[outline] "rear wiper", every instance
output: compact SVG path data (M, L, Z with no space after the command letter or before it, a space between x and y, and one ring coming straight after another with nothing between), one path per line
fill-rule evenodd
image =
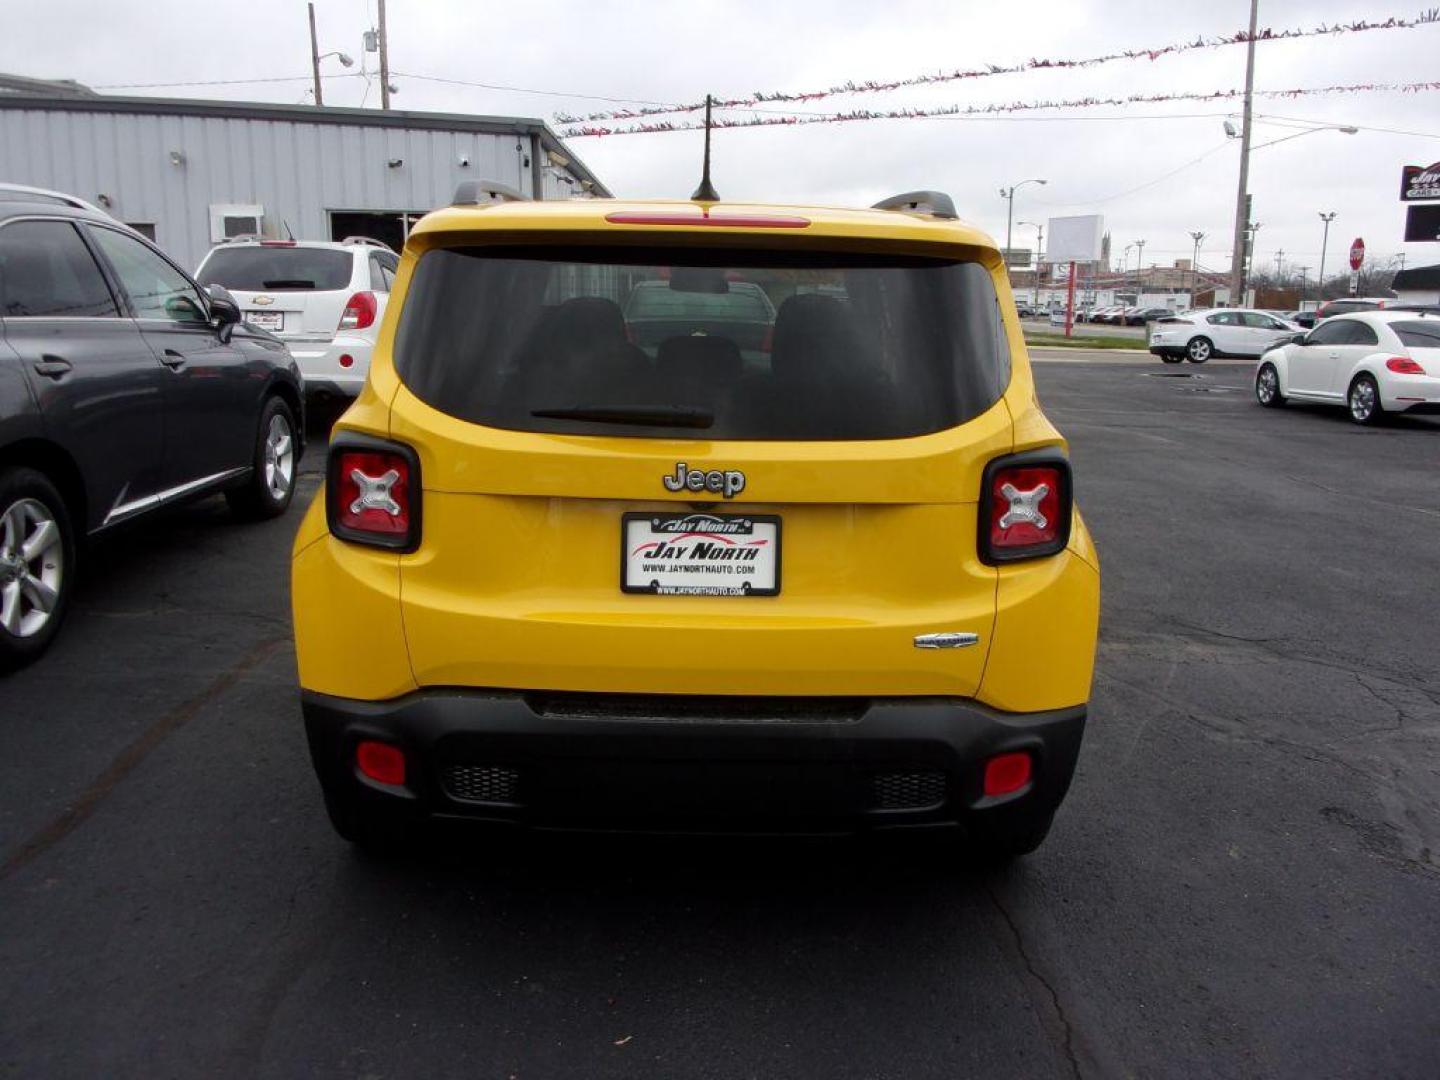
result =
M273 280L264 280L262 284L265 289L315 289L315 282L307 279L275 279Z
M575 406L566 408L549 408L532 410L531 415L539 418L588 421L603 423L664 427L709 428L714 424L714 413L699 409L675 406Z

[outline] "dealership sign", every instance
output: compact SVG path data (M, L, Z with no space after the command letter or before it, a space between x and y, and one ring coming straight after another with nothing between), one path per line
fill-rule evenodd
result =
M1404 241L1408 243L1423 242L1440 242L1440 203L1425 205L1416 205L1408 207Z
M1440 200L1440 161L1426 167L1408 165L1403 167L1402 174L1401 201L1413 201Z

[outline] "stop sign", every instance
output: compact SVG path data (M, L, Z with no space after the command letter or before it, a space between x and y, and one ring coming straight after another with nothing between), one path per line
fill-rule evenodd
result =
M1365 245L1362 238L1356 238L1352 243L1349 254L1349 260L1352 271L1359 271L1364 259L1365 251Z

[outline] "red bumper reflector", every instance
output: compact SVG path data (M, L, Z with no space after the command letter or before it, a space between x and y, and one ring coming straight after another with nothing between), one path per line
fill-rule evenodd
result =
M343 368L349 368L353 365L354 361L353 357L349 354L341 354L338 360L339 365Z
M1027 752L1013 752L995 756L987 762L984 780L984 794L988 797L1010 794L1026 786L1030 781L1032 773L1032 758Z
M356 751L356 762L363 775L377 782L390 785L404 785L406 777L406 767L404 754L397 748L388 744L370 740L359 742Z

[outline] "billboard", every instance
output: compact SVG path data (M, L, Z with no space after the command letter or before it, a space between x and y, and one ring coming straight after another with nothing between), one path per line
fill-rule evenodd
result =
M1028 248L1003 248L1002 255L1005 264L1009 269L1026 270L1032 268L1032 261L1033 251Z
M1042 259L1047 263L1098 262L1102 256L1104 224L1103 215L1077 215L1049 219L1047 226L1048 246Z
M1440 202L1426 205L1417 205L1407 208L1406 228L1404 238L1404 242L1440 242Z

